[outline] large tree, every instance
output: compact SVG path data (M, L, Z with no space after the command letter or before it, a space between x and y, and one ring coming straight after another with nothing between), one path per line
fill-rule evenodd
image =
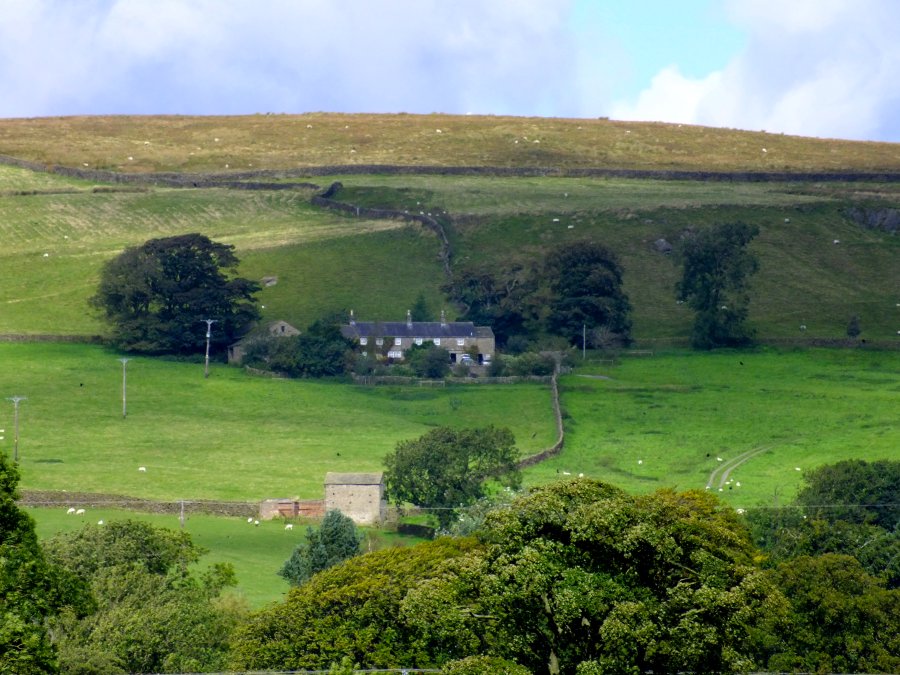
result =
M693 233L685 238L676 252L676 259L682 264L682 276L676 285L676 297L690 306L696 313L692 336L692 344L699 349L746 345L751 341L752 333L746 322L749 311L748 278L759 269L757 257L746 248L759 232L758 226L741 223L724 223Z
M593 331L602 327L615 335L622 344L630 341L631 320L629 315L630 303L623 289L622 267L615 253L604 245L590 241L578 241L560 245L548 252L539 274L539 282L545 284L548 290L547 314L544 320L547 332L564 337L573 344L581 344L584 330Z
M445 528L453 518L457 507L470 505L485 495L485 481L496 479L506 486L515 487L520 484L520 473L517 466L518 453L513 435L508 429L489 427L476 429L454 429L447 427L436 427L419 438L398 443L394 452L385 457L385 485L388 499L399 505L407 503L434 509L438 520Z
M141 521L123 520L101 525L86 525L79 531L54 536L44 544L48 558L89 585L97 602L96 611L82 618L67 613L51 623L64 671L81 673L194 672L221 671L225 664L231 632L246 613L242 605L219 598L222 589L235 583L233 570L229 564L218 563L199 573L191 573L191 567L205 551L194 544L187 533L158 528Z
M47 621L65 609L71 616L81 616L92 609L92 603L86 587L74 575L47 562L39 545L31 517L16 505L19 474L15 466L0 451L0 672L26 674L52 673L58 670L57 654L48 634Z
M130 247L104 265L98 291L90 302L98 308L111 326L113 343L123 350L159 354L165 353L186 354L202 351L206 343L206 319L216 320L211 335L211 344L220 347L228 345L244 332L259 315L252 295L260 289L257 283L234 275L239 262L232 246L212 241L204 235L194 233L150 240L139 246Z

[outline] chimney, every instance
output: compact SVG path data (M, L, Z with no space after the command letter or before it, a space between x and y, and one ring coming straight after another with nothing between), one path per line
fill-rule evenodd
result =
M350 313L349 325L354 326L356 325L354 314L354 312L351 308Z
M447 325L446 321L445 312L443 309L441 312L441 325L442 327L446 327Z
M412 323L411 310L407 310L407 316L406 320L407 326L408 328L412 328Z

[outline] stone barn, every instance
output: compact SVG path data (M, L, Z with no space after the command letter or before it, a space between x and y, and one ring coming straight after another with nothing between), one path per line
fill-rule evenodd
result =
M341 473L327 472L325 482L325 512L336 509L353 520L357 524L370 525L382 523L385 516L386 506L382 473Z

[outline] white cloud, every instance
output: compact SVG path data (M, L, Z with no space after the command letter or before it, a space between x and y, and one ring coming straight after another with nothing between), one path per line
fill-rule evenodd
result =
M900 79L900 41L895 40L896 27L900 25L900 3L889 0L757 0L753 2L733 0L728 4L732 16L751 36L744 50L725 68L700 80L682 77L674 66L661 71L635 102L618 102L613 108L613 116L625 119L648 119L744 128L813 136L900 141L900 95L896 86Z
M575 57L565 20L572 0L306 0L272 0L250 3L243 0L95 0L72 3L67 0L0 0L0 88L0 117L84 113L249 113L263 111L303 112L307 110L514 113L522 110L548 114L574 96L567 77Z

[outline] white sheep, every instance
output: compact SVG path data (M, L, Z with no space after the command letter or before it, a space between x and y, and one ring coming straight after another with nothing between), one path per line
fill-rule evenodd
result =
M81 509L77 509L75 512L76 515L84 515L85 513L85 509L83 508L79 508Z
M253 523L254 519L253 517L248 517L247 519L247 523Z
M147 470L145 466L140 466L139 468L138 466L138 471L141 472L146 472Z
M293 523L287 523L284 529L288 531L289 531L293 529Z
M73 507L71 507L67 510L67 514L71 515L76 513L76 509Z
M100 519L97 524L100 526L104 525L104 520Z
M260 525L260 521L258 520L254 520L253 522L254 526L258 526Z

